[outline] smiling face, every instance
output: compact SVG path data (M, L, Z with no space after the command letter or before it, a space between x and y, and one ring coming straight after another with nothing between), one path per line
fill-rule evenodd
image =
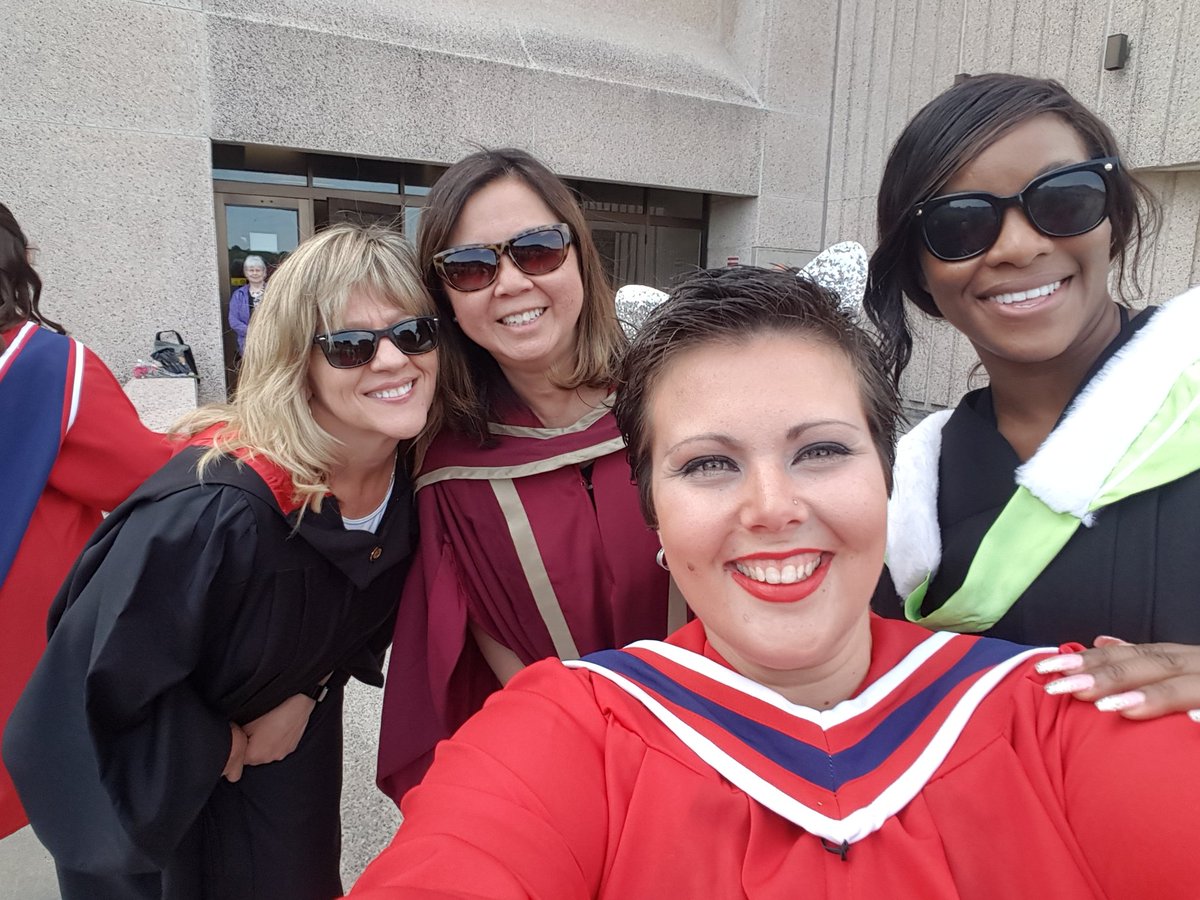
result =
M388 451L400 441L415 437L425 425L436 387L437 351L406 357L390 339L382 338L370 363L356 368L340 369L330 366L319 347L312 347L309 363L308 383L311 391L310 408L317 424L356 453L375 455ZM363 287L350 291L342 317L333 330L362 328L379 329L423 313L399 309Z
M462 332L491 355L505 372L542 374L554 366L569 367L574 359L576 330L583 303L583 286L576 248L572 245L562 266L544 275L530 276L521 271L506 254L502 256L497 276L491 285L478 291L460 292L446 285L445 289ZM476 243L499 243L529 228L556 223L561 220L524 181L511 177L495 180L475 193L464 206L446 248Z
M1115 333L1117 315L1108 290L1111 228L1107 219L1090 232L1070 238L1051 238L1035 230L1019 207L1010 207L1004 214L1002 231L994 244L984 254L959 262L942 262L922 247L921 264L925 285L942 315L970 340L990 373L1003 362L1037 364L1075 357L1094 359ZM1004 197L1020 192L1036 175L1090 158L1076 130L1054 114L1043 114L1012 129L957 172L938 194L980 190Z
M650 393L648 405L653 500L661 540L671 573L697 617L703 621L711 645L738 671L798 702L823 708L852 694L866 670L870 653L868 605L883 565L887 496L883 469L862 406L857 375L842 350L789 332L771 332L734 343L705 344L682 353L665 368Z
M265 267L254 263L250 263L243 266L243 273L248 282L253 285L260 285L265 279L266 275L266 271Z

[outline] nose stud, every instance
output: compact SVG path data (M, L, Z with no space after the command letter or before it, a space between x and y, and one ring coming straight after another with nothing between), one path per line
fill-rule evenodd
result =
M793 498L792 502L794 506L798 506L799 502L797 498Z

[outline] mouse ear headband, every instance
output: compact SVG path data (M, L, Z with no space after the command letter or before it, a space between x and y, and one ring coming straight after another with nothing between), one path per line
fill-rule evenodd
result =
M867 283L868 257L862 245L851 240L830 246L797 272L797 276L806 278L835 294L839 299L841 308L851 319L858 320ZM621 287L616 293L616 309L618 318L629 337L633 337L656 307L669 297L667 293L649 286L631 284Z

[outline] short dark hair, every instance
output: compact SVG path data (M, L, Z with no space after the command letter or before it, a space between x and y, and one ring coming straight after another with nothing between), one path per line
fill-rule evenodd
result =
M864 307L880 333L889 367L897 381L910 359L912 343L903 296L930 316L941 317L931 296L922 284L920 261L921 244L912 213L916 205L940 193L955 173L1012 129L1040 115L1055 114L1076 131L1092 158L1119 156L1118 143L1107 125L1056 81L999 73L971 77L947 90L922 108L900 134L887 159L877 200L878 246L870 262L870 280ZM1108 211L1111 230L1110 258L1117 264L1119 293L1123 296L1135 296L1138 289L1137 268L1144 243L1157 229L1160 210L1151 192L1124 169L1111 182Z
M6 330L19 322L29 320L64 334L63 327L42 314L39 307L42 284L41 279L28 260L28 240L13 214L6 205L0 203L0 330ZM0 352L5 349L0 338Z
M583 286L583 306L577 326L573 371L554 373L562 387L611 387L615 377L615 366L627 343L615 313L615 296L578 201L568 186L536 158L521 149L483 149L456 162L438 179L429 195L420 220L418 255L423 278L440 312L440 362L439 389L445 399L447 422L455 430L469 434L482 444L491 443L486 421L495 414L496 397L504 394L504 378L492 357L463 334L454 319L452 306L433 264L433 256L448 248L450 237L467 202L482 189L503 178L516 178L525 184L550 208L557 220L569 225Z
M679 282L666 300L649 317L633 341L622 363L614 412L627 446L627 455L638 490L643 515L650 527L658 527L651 490L651 427L647 417L650 396L663 373L680 354L703 345L743 342L761 334L786 333L831 345L843 352L857 374L859 393L871 435L890 491L895 439L901 409L896 389L885 371L876 341L840 308L837 296L805 278L789 272L745 266L703 270Z

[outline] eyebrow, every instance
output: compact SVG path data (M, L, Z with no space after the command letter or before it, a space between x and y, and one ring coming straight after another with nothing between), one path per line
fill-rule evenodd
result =
M1089 160L1076 161L1066 160L1059 160L1061 161L1052 162L1043 167L1036 172L1031 180L1060 168L1074 165L1078 165Z
M1050 162L1035 172L1025 183L1022 190L1032 181L1048 173L1058 169L1080 164L1091 161L1089 158L1084 160L1061 160ZM980 191L968 187L964 188L956 188L951 190L944 188L929 199L935 199L939 196L950 194L969 193L992 193L985 191Z
M842 426L861 432L861 428L853 423L837 419L818 419L792 426L786 433L786 440L790 441L800 438L806 432L813 429L828 426ZM720 432L706 432L700 434L688 436L667 449L666 454L670 454L689 443L709 441L730 447L740 447L740 442L731 436Z

